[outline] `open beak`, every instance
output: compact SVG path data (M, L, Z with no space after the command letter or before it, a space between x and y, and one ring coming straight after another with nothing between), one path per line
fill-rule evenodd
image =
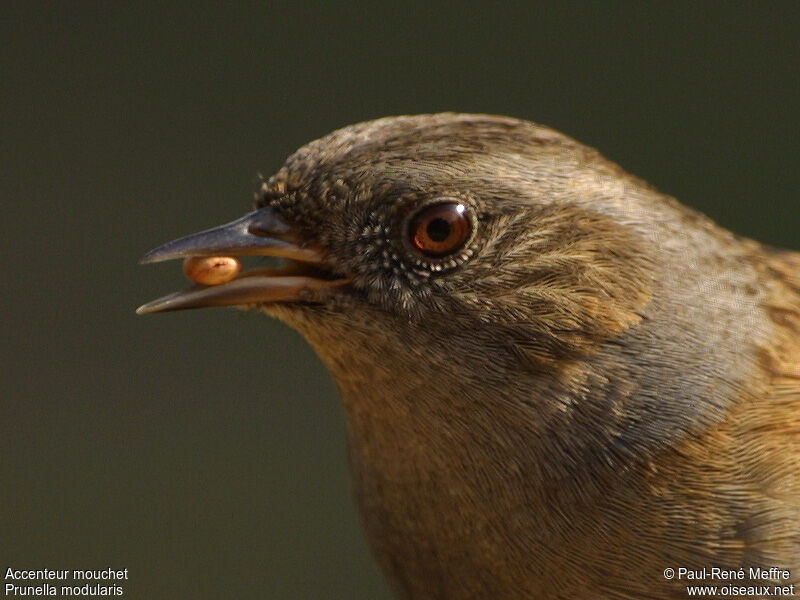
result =
M256 255L286 258L286 267L258 269L243 272L229 282L211 286L200 285L162 297L139 307L136 312L142 314L197 308L248 305L305 300L313 296L314 291L332 290L346 286L350 280L335 275L325 266L324 255L319 249L303 246L293 229L279 218L271 207L265 207L225 225L193 234L167 243L145 254L139 263L151 263L202 256L233 256Z

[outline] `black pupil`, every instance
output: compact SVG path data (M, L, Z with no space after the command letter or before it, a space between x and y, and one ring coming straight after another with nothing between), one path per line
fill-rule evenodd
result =
M451 227L449 222L442 218L435 218L427 225L427 233L430 239L436 242L443 242L451 235Z

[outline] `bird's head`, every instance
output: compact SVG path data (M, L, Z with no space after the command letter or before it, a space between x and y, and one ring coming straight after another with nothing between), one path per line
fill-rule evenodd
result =
M492 352L492 361L517 360L537 369L587 353L637 322L651 292L649 251L637 228L635 201L648 188L588 148L552 130L525 121L481 115L443 114L381 119L344 128L299 149L277 173L259 186L255 211L230 224L176 240L148 253L143 263L196 256L261 254L286 258L285 268L248 270L224 285L200 286L143 305L141 313L214 306L237 306L264 310L297 328L333 361L343 345L359 346L397 331L426 341L421 347L471 359L478 352Z

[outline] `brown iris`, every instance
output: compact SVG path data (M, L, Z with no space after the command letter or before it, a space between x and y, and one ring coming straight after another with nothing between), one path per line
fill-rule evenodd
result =
M455 202L446 202L423 208L410 222L409 236L414 247L426 255L433 257L441 257L452 253L463 247L470 235L471 226L466 207L463 203Z

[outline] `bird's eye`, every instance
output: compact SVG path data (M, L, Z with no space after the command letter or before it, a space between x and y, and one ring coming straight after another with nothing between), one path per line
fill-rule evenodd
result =
M446 202L425 207L411 219L408 233L413 246L427 256L440 257L450 254L462 248L470 236L471 230L471 225L465 204L458 202Z

